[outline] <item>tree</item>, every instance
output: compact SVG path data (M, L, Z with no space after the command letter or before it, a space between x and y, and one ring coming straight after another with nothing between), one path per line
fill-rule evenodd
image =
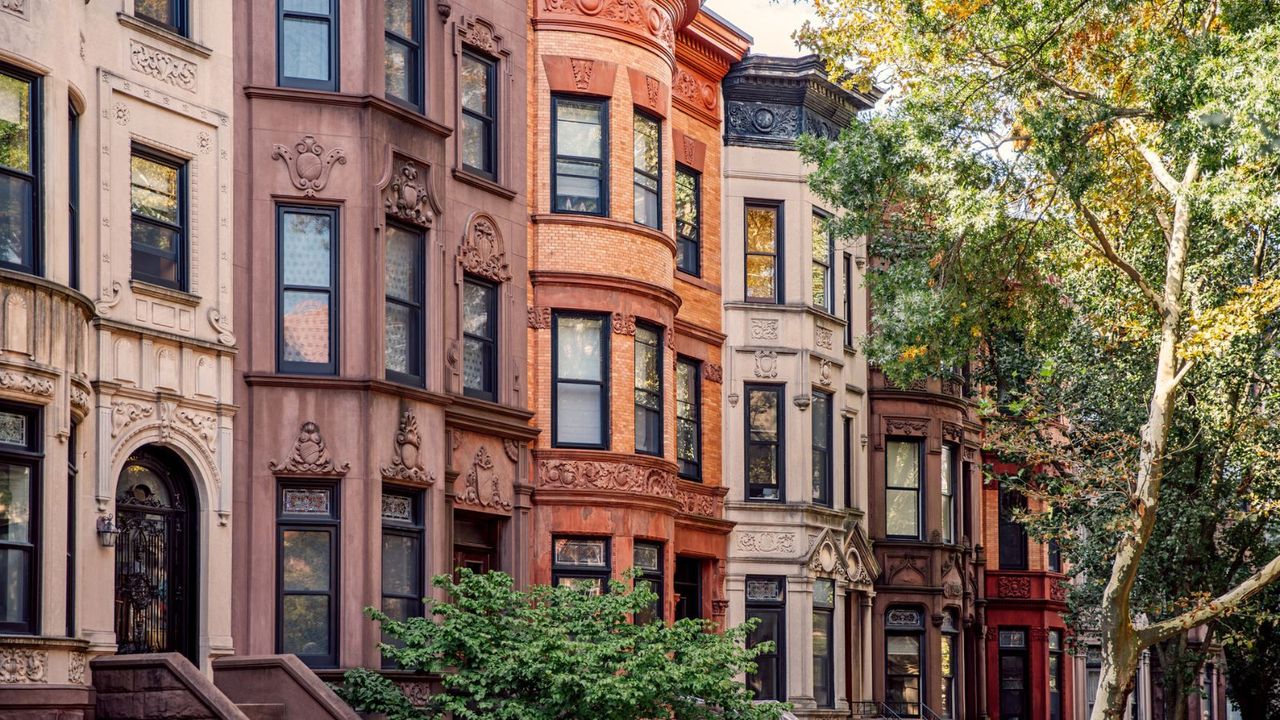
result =
M526 591L515 590L510 576L500 573L475 574L463 569L457 582L448 576L438 576L433 583L447 592L448 602L428 602L428 616L397 621L373 609L365 611L395 643L380 646L384 655L406 669L440 674L443 691L433 697L428 713L435 717L447 712L462 720L643 720L650 717L677 720L776 720L787 707L776 703L754 703L751 692L736 677L755 670L754 658L768 649L767 644L745 648L749 624L719 634L711 621L632 622L632 618L648 609L658 597L641 582L633 591L614 580L607 591L596 596L574 588L538 586ZM379 708L399 707L377 688L361 695L373 698ZM362 689L370 686L366 679L357 678Z
M817 167L810 184L847 213L839 228L844 236L868 234L879 268L869 275L876 321L865 351L897 382L980 360L992 391L986 407L996 448L1030 461L1028 491L1041 492L1051 513L1090 528L1075 557L1097 583L1094 621L1101 639L1103 663L1094 719L1119 718L1141 651L1181 636L1191 627L1219 622L1280 575L1280 560L1256 540L1276 531L1275 445L1264 445L1277 425L1274 344L1280 300L1276 229L1280 211L1280 14L1270 0L821 0L818 22L801 29L800 40L825 55L849 83L877 79L891 89L883 110L849 128L837 142L807 141L803 149ZM1206 551L1235 530L1234 555L1198 557L1184 551Z

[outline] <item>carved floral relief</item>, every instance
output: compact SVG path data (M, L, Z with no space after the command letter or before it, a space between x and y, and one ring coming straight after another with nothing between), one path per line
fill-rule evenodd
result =
M313 135L305 135L290 148L279 144L273 146L272 159L283 161L288 169L291 183L307 197L313 197L326 186L332 169L335 164L346 164L347 160L344 149L338 148L326 151Z

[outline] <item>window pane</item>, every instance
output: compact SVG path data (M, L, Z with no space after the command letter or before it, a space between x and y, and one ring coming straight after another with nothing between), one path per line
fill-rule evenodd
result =
M913 490L905 490L889 488L886 492L886 531L888 535L903 536L918 536L918 522L917 513L918 507L917 492Z
M318 14L329 14L330 10L330 0L283 0L284 6L284 10L289 11L307 12Z
M777 468L775 446L761 446L753 445L748 448L747 463L748 481L751 487L751 497L759 499L777 499L779 495L777 485Z
M606 541L602 540L574 538L557 538L554 542L554 564L603 568L608 568L606 546Z
M27 416L23 414L0 411L0 443L22 446L27 446Z
M572 379L598 381L603 380L603 319L598 317L561 316L557 318L557 373L559 379Z
M178 265L172 256L167 257L155 252L149 252L144 249L149 238L157 235L160 241L172 244L177 240L177 232L167 231L140 223L135 223L133 237L136 244L132 252L132 270L133 276L174 286L178 285Z
M385 44L385 56L384 60L386 84L386 93L391 96L405 100L411 100L415 99L411 86L413 59L413 53L411 49L403 44L388 38Z
M567 383L558 383L556 417L557 442L577 444L599 444L603 442L600 404L602 389L599 385L590 385Z
M31 124L31 84L27 81L0 73L0 165L24 172L31 172L30 142Z
M28 266L32 264L30 249L32 242L32 184L28 181L0 174L0 262Z
M9 542L30 542L31 496L31 471L29 467L0 463L0 541Z
M282 44L281 59L284 77L320 81L330 81L330 21L313 19L285 18L282 23Z
M146 17L170 25L176 25L176 19L173 15L173 9L171 5L171 0L135 0L135 15Z
M598 163L578 162L561 160L557 164L556 193L557 209L581 212L598 212L601 207L601 167Z
M747 208L747 251L754 253L766 253L773 254L776 250L776 229L777 211L772 208Z
M487 392L492 391L491 384L493 359L492 355L493 345L487 342L468 337L464 339L464 356L463 360L464 380L464 387Z
M660 573L662 569L662 565L661 546L650 543L636 543L634 547L634 562L635 566L647 571Z
M283 597L283 652L301 655L329 655L329 596L290 596Z
M920 640L918 636L908 636L892 635L887 638L888 672L895 675L919 675L920 671Z
M325 531L284 530L283 535L283 546L281 557L284 591L327 591L331 588L330 580L331 560L330 533Z
M828 611L814 613L812 619L813 673L813 681L815 701L820 706L826 706L832 703L830 681L833 651L832 644L832 613Z
M638 327L635 336L635 360L634 377L636 389L646 391L650 393L659 393L661 389L661 380L658 349L659 335L657 331L646 327ZM648 398L643 402L655 408L660 408L660 398ZM637 403L642 402L637 392Z
M483 170L487 170L491 167L487 143L488 127L484 120L473 116L464 114L462 118L462 158L464 165ZM562 184L558 189L563 188Z
M388 371L409 375L417 375L416 362L413 362L417 344L418 314L413 309L389 301L386 305L385 350L385 364Z
M635 169L653 175L657 175L660 167L660 124L649 117L636 114L634 121L634 141L633 148Z
M812 296L811 300L814 305L825 308L828 304L828 288L830 281L830 271L828 267L821 265L815 261L812 266L811 280Z
M757 299L773 299L775 295L775 273L776 259L772 256L750 256L746 256L747 281L747 297Z
M468 280L464 285L464 307L463 324L465 333L487 338L492 338L490 310L496 289L491 286L484 285Z
M657 191L644 187L642 182L637 182L634 187L634 218L635 222L651 227L658 227L660 222L660 203Z
M417 539L401 535L391 534L384 534L382 542L382 590L384 594L415 595L419 592L419 556Z
M919 488L919 444L915 442L888 441L886 451L888 467L888 483L889 487L908 488Z
M556 128L556 154L582 157L601 158L603 105L598 104L559 100L556 104L557 123Z
M676 175L675 194L677 226L679 234L688 237L696 237L700 209L697 200L697 179L695 175L678 169Z
M134 154L131 158L131 213L172 224L179 223L179 205L178 168Z
M282 300L282 321L283 359L289 362L326 363L330 360L330 313L328 292L285 291Z
M26 623L31 619L27 602L31 579L30 568L30 552L20 549L0 549L0 582L4 582L4 589L0 596L0 622Z
M158 253L169 255L175 254L179 240L179 236L177 231L148 223L135 220L131 229L132 242L137 245L152 249Z
M776 442L778 438L778 393L768 390L751 390L749 395L750 439L754 441Z
M422 240L420 234L390 224L386 228L386 240L387 252L385 274L386 296L414 303L418 302L420 294L420 282L418 278L419 262L419 254Z
M411 39L415 37L413 10L414 0L385 0L385 29L398 34L407 39Z
M293 212L284 212L282 220L282 276L284 284L326 288L330 286L332 216L325 214Z
M461 94L463 107L484 115L490 115L489 94L489 72L492 65L470 55L464 55L460 69L461 77Z
M940 466L941 465L940 477L942 493L948 495L952 494L952 454L953 450L950 445L944 445L942 449Z

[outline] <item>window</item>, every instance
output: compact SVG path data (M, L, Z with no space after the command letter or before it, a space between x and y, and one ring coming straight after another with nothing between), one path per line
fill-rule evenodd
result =
M280 485L278 522L278 579L279 603L277 610L277 652L295 654L311 667L335 667L337 663L337 599L339 517L335 484L290 483Z
M678 356L676 366L677 464L680 477L701 482L701 392L700 387L701 365L698 361Z
M1027 633L1026 629L1006 629L1002 628L998 631L1000 706L1000 717L1009 720L1025 720L1029 717L1030 695L1028 690Z
M76 637L76 576L77 532L78 468L79 457L78 448L78 431L79 423L73 419L70 424L67 445L68 458L67 465L67 486L68 490L66 552L65 583L66 637Z
M466 568L477 574L483 574L499 568L498 545L501 528L501 520L492 516L455 512L453 528L454 548L454 570Z
M638 622L650 622L656 620L661 620L665 617L664 590L664 558L663 545L658 543L636 541L633 548L634 566L642 572L641 577L635 580L637 587L644 586L656 594L657 598L649 608L635 617Z
M40 145L40 105L39 80L33 76L0 66L0 266L22 272L34 274L39 272L39 237Z
M591 594L600 594L604 592L610 576L610 548L608 539L572 537L554 537L553 543L552 585L560 587L571 587L585 591Z
M1050 630L1048 634L1048 675L1049 697L1049 720L1063 720L1063 710L1062 693L1064 688L1063 673L1063 654L1062 631L1058 630ZM1140 720L1138 715L1134 714L1130 720ZM1135 692L1139 686L1135 683Z
M1202 702L1203 710L1202 715L1207 720L1218 720L1218 681L1215 666L1211 663L1207 663L1203 670L1203 698Z
M955 542L956 507L955 498L956 477L955 454L955 446L950 444L943 444L942 448L940 465L941 509L941 526L943 542L950 544Z
M1100 683L1101 669L1101 652L1099 646L1091 646L1086 649L1086 688L1085 692L1086 710L1086 717L1092 717Z
M281 373L335 374L337 369L336 337L332 332L337 326L337 209L330 208L279 206L278 211L278 270L280 286L279 307L278 366Z
M279 85L299 88L338 91L337 67L338 63L337 0L279 0L280 15L277 47L278 79Z
M134 0L134 12L135 16L166 27L183 36L187 35L187 17L186 0Z
M69 260L68 273L68 286L74 289L80 289L80 261L79 192L79 115L73 106L69 104L68 129L68 256Z
M420 231L388 222L386 226L384 365L387 379L411 385L422 385L424 376L422 355L425 335L423 304L424 279L424 236Z
M463 330L464 340L463 379L464 391L466 395L496 402L498 319L498 293L496 285L471 277L466 277L463 288Z
M460 67L461 81L462 134L461 159L465 170L496 180L497 170L497 86L496 77L497 65L495 61L464 50Z
M777 303L782 301L781 281L782 275L782 259L781 244L782 240L781 205L753 205L749 204L746 209L746 256L745 261L746 283L746 300L751 301Z
M750 634L747 640L747 646L752 647L764 642L773 642L773 649L756 657L757 671L747 676L747 685L757 700L769 700L784 701L787 696L784 661L786 653L785 610L785 577L758 577L748 576L745 582L747 619L759 619L759 624Z
M941 651L940 655L941 685L941 701L940 710L943 718L951 718L955 717L956 686L955 681L957 638L959 630L954 613L950 611L944 611L940 637Z
M186 238L187 208L186 167L183 163L135 146L131 158L131 210L132 278L178 290L186 290Z
M783 385L747 385L744 389L746 397L747 445L746 450L747 500L781 501L784 497L782 455L784 427L783 416Z
M853 267L852 256L848 253L843 253L842 267L844 282L843 315L846 322L845 329L844 343L846 348L854 348L854 341L853 295L854 291L852 280L853 276Z
M835 588L833 580L820 578L814 580L813 597L812 629L813 665L813 694L817 707L834 708L835 693L834 688L834 651L835 633L834 624Z
M599 215L608 215L608 162L607 101L573 98L552 97L553 123L553 183L554 211Z
M922 613L918 608L896 608L888 609L885 622L886 634L886 678L885 697L887 706L900 716L916 717L921 715L923 667L922 646L924 626Z
M642 324L636 327L634 346L635 452L643 454L662 456L663 452L663 434L662 329Z
M422 13L421 0L385 0L384 43L384 58L385 90L387 98L420 109L422 105L423 90L422 73Z
M1019 512L1026 509L1026 497L1015 489L1001 487L999 503L999 551L1000 569L1011 570L1027 570L1027 532L1025 526L1016 518Z
M828 506L832 505L833 486L832 482L833 466L832 443L832 393L814 391L812 398L812 405L810 411L812 415L812 487L814 503Z
M1049 571L1062 573L1061 552L1060 545L1056 539L1050 539L1047 543L1047 558Z
M677 267L680 271L696 276L700 274L701 193L701 174L677 164L675 178L675 191L677 243Z
M674 588L676 595L675 620L702 618L702 576L704 563L700 559L677 555L675 567Z
M422 600L425 594L423 566L423 527L421 507L421 493L383 492L381 499L382 539L381 578L382 587L381 610L393 619L400 620L420 616L423 611ZM399 643L383 633L383 643Z
M886 443L886 536L919 539L920 533L919 519L920 511L920 470L922 462L922 443L917 441L891 440Z
M0 496L5 499L0 505L0 577L3 581L3 590L0 594L0 633L36 634L38 610L37 596L40 573L37 540L39 536L41 433L41 418L38 409L0 403Z
M564 313L556 313L553 325L555 395L553 399L553 445L559 447L586 447L603 448L608 446L609 401L608 396L609 339L605 316Z
M834 315L834 289L833 284L834 248L833 235L831 228L831 217L815 211L812 217L811 236L811 304Z
M634 188L634 221L653 228L661 228L661 141L660 122L644 113L636 112L633 120Z

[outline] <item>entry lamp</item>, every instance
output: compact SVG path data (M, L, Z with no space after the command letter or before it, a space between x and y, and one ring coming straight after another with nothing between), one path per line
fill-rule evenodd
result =
M106 547L114 547L119 533L119 528L115 525L113 516L109 514L97 518L97 531L101 546Z

